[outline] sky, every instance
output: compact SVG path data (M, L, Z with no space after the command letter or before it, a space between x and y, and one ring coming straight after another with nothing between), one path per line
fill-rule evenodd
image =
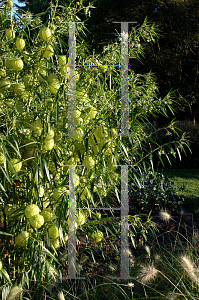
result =
M16 0L12 0L14 4L16 4L22 7L26 5L24 3L20 3ZM14 6L13 13L14 15L15 13L15 8Z
M16 4L20 6L25 6L25 4L21 3L20 4L17 0L13 0L14 4Z

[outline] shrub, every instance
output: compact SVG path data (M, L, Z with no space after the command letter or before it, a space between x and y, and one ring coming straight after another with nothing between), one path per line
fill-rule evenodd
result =
M120 178L116 165L123 163L134 163L137 167L144 159L151 163L151 150L145 147L145 143L153 143L153 139L140 122L147 119L148 114L165 113L165 107L170 105L169 94L163 100L156 97L157 89L154 77L150 74L140 76L130 70L129 83L131 83L130 119L129 130L133 137L124 137L118 136L120 125L120 92L121 72L109 66L120 62L120 42L104 48L103 52L95 58L89 54L85 43L81 38L84 33L84 23L77 23L76 56L78 65L91 65L96 63L110 65L106 68L80 68L75 71L76 85L76 115L77 135L69 135L68 115L69 107L68 99L72 89L69 85L70 77L70 59L59 59L67 54L68 46L65 40L70 30L70 22L79 20L76 15L78 5L80 10L85 9L81 1L64 7L57 2L46 11L48 21L44 25L40 17L24 13L13 23L12 11L5 1L0 1L0 41L1 51L0 66L0 115L1 119L0 144L0 196L2 221L7 239L3 244L2 255L9 249L10 257L2 269L16 269L15 273L10 272L10 278L6 271L1 289L8 294L7 283L11 286L15 279L24 283L36 281L38 285L49 280L49 273L53 268L58 277L63 270L63 266L56 257L66 245L69 222L69 209L75 214L82 207L87 207L89 214L94 215L93 211L88 209L97 205L110 206L107 197L108 193L113 191L118 194ZM102 219L93 224L79 214L77 230L84 231L87 237L97 230L97 224L106 230ZM76 208L68 205L71 183L76 189ZM129 41L131 42L130 53L131 57L136 57L140 50L132 45L136 33L134 29ZM176 148L186 146L186 141L182 139L174 144ZM107 232L98 239L100 245L106 238ZM151 149L157 152L160 147L156 142ZM16 44L17 38L24 38L21 42ZM148 28L146 21L141 29ZM76 166L74 177L72 166ZM150 35L155 35L153 27ZM144 30L139 30L140 34L144 35ZM48 217L44 209L48 209ZM95 200L98 195L99 201ZM11 34L6 33L8 29Z
M169 178L160 173L153 171L149 169L148 170L144 170L137 173L130 172L129 199L130 207L136 207L142 210L148 211L153 210L167 209L171 211L179 211L181 205L183 204L184 200L183 196L179 196L177 193L178 191L172 186L173 182L171 182Z

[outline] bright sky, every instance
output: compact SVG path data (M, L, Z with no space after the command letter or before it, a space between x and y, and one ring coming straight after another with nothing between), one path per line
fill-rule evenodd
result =
M24 3L20 3L16 0L12 0L14 4L16 4L22 7L26 5ZM15 8L14 6L13 13L14 15L15 13Z
M16 0L13 0L14 4L16 4L20 6L25 6L25 4L24 3L20 3Z

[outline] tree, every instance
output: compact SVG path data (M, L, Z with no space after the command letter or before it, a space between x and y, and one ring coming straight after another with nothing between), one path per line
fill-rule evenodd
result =
M120 28L118 24L112 24L112 21L137 21L137 25L142 24L147 15L148 20L156 25L161 32L161 36L157 39L155 43L148 43L145 39L145 58L140 62L132 60L130 62L136 72L143 73L151 71L155 73L160 89L161 96L171 90L175 91L174 95L177 99L175 108L178 113L177 117L183 117L184 114L179 113L187 107L186 115L191 118L195 119L199 110L198 91L198 67L199 47L198 43L199 29L198 25L199 7L199 2L194 0L186 1L180 1L166 0L162 1L158 0L150 1L146 0L138 1L113 1L115 2L105 0L95 2L96 9L91 12L91 17L87 22L90 33L90 37L89 41L100 52L104 43L109 41L115 39L114 33L116 29L120 33Z
M23 7L23 10L32 12L32 13L36 14L44 12L49 8L49 1L47 0L35 0L33 1L29 0L31 1L25 0L18 0L19 3L27 4L25 5L27 6ZM15 6L19 9L20 9L20 6L18 5Z
M120 24L113 24L112 21L137 21L137 26L143 23L147 15L148 20L156 25L161 32L161 36L157 39L155 43L148 43L146 38L144 42L145 56L141 63L132 59L130 62L136 72L144 74L145 73L151 71L156 75L160 89L161 97L173 89L173 95L177 100L175 104L175 109L177 113L177 118L183 117L185 114L189 117L195 120L199 111L198 69L199 57L199 46L198 42L199 30L198 26L199 18L199 3L195 0L184 1L178 0L160 0L122 1L116 1L102 0L94 2L96 9L90 9L90 18L83 16L81 11L77 15L81 17L84 22L87 18L87 26L90 32L85 39L89 43L92 53L92 49L99 53L103 49L103 45L117 39L116 31L120 33ZM34 6L35 1L28 1L27 7L33 12L44 11L45 7L42 2L38 2L43 6ZM85 6L89 4L89 1L84 1ZM68 4L67 0L62 3Z

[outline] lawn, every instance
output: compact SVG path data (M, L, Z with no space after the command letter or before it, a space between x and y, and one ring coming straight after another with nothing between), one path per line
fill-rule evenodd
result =
M183 194L185 197L185 201L186 207L192 210L193 209L195 213L199 213L199 169L168 169L164 170L161 170L165 176L169 177L172 182L173 182L173 186L175 187L179 194Z

